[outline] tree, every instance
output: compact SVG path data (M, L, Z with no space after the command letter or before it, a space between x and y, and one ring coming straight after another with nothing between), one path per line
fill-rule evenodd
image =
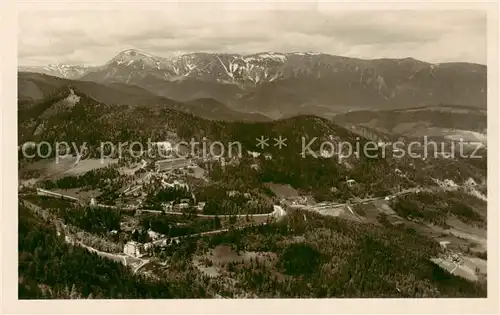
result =
M216 230L221 228L222 227L220 218L218 218L220 217L216 215L214 219L214 229L216 229Z
M77 299L81 298L81 297L77 289L75 284L73 284L72 287L70 294L70 299Z
M229 219L229 223L230 225L234 225L236 223L237 219L237 217L233 215L230 215Z
M289 274L296 275L309 274L315 271L319 265L321 261L321 254L315 249L309 245L300 243L298 244L292 244L288 246L280 257L280 262L286 273Z

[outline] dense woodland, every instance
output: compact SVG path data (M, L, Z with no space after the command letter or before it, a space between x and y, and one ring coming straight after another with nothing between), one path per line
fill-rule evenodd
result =
M473 206L465 200L475 199L468 197L465 193L459 191L457 192L441 192L437 193L425 192L401 196L392 201L391 208L395 210L399 215L405 218L413 218L440 225L446 227L446 221L450 216L454 216L466 223L484 226L486 223L486 203L481 204L480 200L475 201L476 205Z
M80 248L67 245L62 237L55 234L54 228L34 217L21 204L19 229L20 283L20 298L90 298L189 297L194 298L208 296L213 292L223 292L227 297L243 292L262 297L429 297L485 296L485 283L472 283L450 274L431 262L428 258L438 256L440 249L436 242L401 226L390 226L389 221L383 226L363 224L298 211L290 214L282 221L266 225L249 227L210 236L189 238L158 253L160 258L169 260L170 270L175 270L177 281L164 283L131 275L125 267L98 257ZM220 245L228 245L241 254L246 251L268 253L274 253L278 259L257 258L248 262L229 262L220 266L233 278L238 280L236 286L230 290L225 287L222 279L208 279L193 268L190 262L194 255L202 255L210 249ZM141 222L144 228L159 228L170 226L162 232L170 233L174 222L169 222L166 216L144 216ZM210 229L218 228L217 220L206 220L206 227Z
M428 175L441 179L449 178L457 182L464 182L469 177L480 179L485 177L485 160L472 161L429 159L425 161L412 161L407 159L383 158L382 149L378 149L378 157L372 158L357 150L365 145L367 140L327 119L311 116L301 116L269 122L248 123L215 121L202 119L193 115L162 107L134 107L122 106L118 112L112 104L103 104L76 90L75 91L81 98L78 104L70 108L59 108L57 103L68 90L63 90L42 102L33 105L19 114L21 141L42 139L51 143L56 141L87 142L91 156L100 157L100 140L105 139L114 143L127 142L132 139L145 144L150 140L157 141L168 139L174 133L181 140L201 139L205 136L209 141L218 141L225 143L237 141L242 145L243 155L249 150L271 154L272 160L265 159L262 154L258 159L243 158L240 162L241 167L234 168L227 167L225 173L213 169L211 176L215 181L228 182L228 176L231 183L241 187L247 186L254 187L263 182L274 182L287 184L314 194L318 200L343 200L355 195L360 196L383 196L397 186L410 187L429 184ZM350 156L340 160L337 155L327 158L305 157L301 156L304 141L308 143L316 138L310 148L318 154L322 143L326 141L334 144L334 154L341 154L349 153L335 149L340 142L350 143L354 151ZM271 140L271 145L263 150L256 146L256 139L264 135ZM287 139L287 146L280 149L272 144L272 139L280 136ZM354 189L348 189L345 185L346 179L354 179L358 184ZM395 175L395 168L399 168L405 173L405 177ZM109 190L103 200L109 202L113 196ZM36 135L34 131L42 122L44 127ZM254 171L249 165L258 164L258 170ZM62 182L60 185L73 186L76 184ZM98 124L88 125L87 121L98 121ZM32 113L46 113L43 115L36 115Z
M216 230L222 228L221 220L217 217L210 219L185 216L186 217L152 214L146 214L140 216L140 225L145 230L152 230L170 237L175 237L204 232L212 230Z
M162 203L172 202L179 203L181 199L185 199L192 200L192 195L187 188L181 187L167 187L163 188L157 188L149 189L148 194L144 202L145 207L149 207L157 209L162 209Z
M19 299L64 299L87 298L105 299L128 298L173 298L206 297L205 290L201 284L193 280L194 276L187 271L175 281L160 281L144 278L133 274L129 269L118 263L97 256L80 247L76 247L66 244L63 236L57 236L53 227L35 217L24 206L19 207Z
M94 169L84 173L83 175L75 176L66 176L56 180L47 180L41 183L45 189L67 189L76 188L99 189L105 189L114 184L117 185L122 181L121 175L115 165Z
M90 207L76 206L74 207L64 207L54 208L53 210L57 216L61 218L66 225L72 225L77 227L90 233L101 234L105 234L110 231L120 229L120 222L123 214L121 210L98 207Z
M255 251L276 253L279 257L277 261L262 259L242 263L237 261L223 266L230 272L230 276L238 280L237 288L255 293L260 297L428 297L486 296L486 284L473 283L448 273L428 260L439 253L438 245L434 240L421 236L406 228L397 226L383 227L364 225L329 217L308 213L297 212L287 217L284 221L264 226L252 227L210 237L198 243L198 253L222 244L230 245L237 251Z
M223 193L216 193L206 201L203 211L204 214L213 215L233 215L256 214L262 214L271 213L273 210L272 204L270 200L260 195L251 195L247 193L246 195L240 192L234 190L234 195L228 195L227 191Z

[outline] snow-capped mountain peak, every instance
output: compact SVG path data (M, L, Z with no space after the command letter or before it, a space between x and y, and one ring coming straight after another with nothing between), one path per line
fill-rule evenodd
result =
M81 77L94 68L95 67L83 65L54 64L49 64L46 66L23 66L19 67L19 71L23 71L41 73L54 76L70 79L77 79Z
M167 57L161 57L136 49L127 49L119 53L102 66L79 70L75 70L79 66L56 65L50 65L42 69L29 69L25 71L41 72L66 78L74 78L87 77L97 81L121 81L128 83L143 79L147 76L152 76L169 81L183 80L188 77L228 84L247 85L256 85L277 80L283 76L290 58L296 58L299 54L269 51L250 54L200 53L171 54ZM301 56L313 57L313 53L305 53Z
M164 62L163 58L157 57L145 52L141 51L137 49L127 49L129 50L122 51L109 61L106 65L127 66L135 65L139 63L144 66L157 67L160 63Z

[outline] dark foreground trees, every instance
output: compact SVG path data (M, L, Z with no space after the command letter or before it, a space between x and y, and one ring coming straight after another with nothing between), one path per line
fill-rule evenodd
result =
M27 208L20 206L19 213L19 281L18 294L20 299L58 299L81 298L127 298L131 299L140 298L172 298L205 297L205 290L187 273L176 281L160 281L149 279L133 274L131 270L120 264L93 254L82 248L65 244L64 235L58 236L53 227L33 216Z

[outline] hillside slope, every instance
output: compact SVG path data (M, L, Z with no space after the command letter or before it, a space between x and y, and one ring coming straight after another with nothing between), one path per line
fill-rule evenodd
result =
M370 156L363 151L367 139L329 120L313 116L299 116L276 121L251 123L214 121L165 107L122 106L118 109L114 106L100 102L75 88L67 88L27 109L19 112L19 142L33 141L54 143L60 141L74 142L78 145L86 142L93 156L100 157L100 144L105 140L115 144L139 142L146 146L149 140L154 141L201 141L204 137L209 145L217 141L225 146L224 157L228 159L230 142L241 143L242 152L238 159L245 170L234 170L248 180L285 183L313 193L320 198L332 198L336 196L350 194L383 196L392 190L423 185L435 185L433 177L441 180L450 179L461 184L471 177L478 182L483 182L486 175L486 165L467 163L457 158L451 159L435 158L423 160L409 157L399 158L381 148L370 149ZM354 179L359 185L351 190L346 183L346 179ZM258 140L262 137L268 140L264 148L258 146ZM259 157L251 158L248 151L261 152ZM281 149L276 142L280 137L286 139ZM250 169L251 164L259 164L258 171Z
M165 107L193 114L207 119L237 121L261 121L270 120L266 116L255 114L249 114L236 111L229 108L223 104L217 103L212 107L201 104L206 103L203 99L199 101L195 100L188 103L173 100L159 96L141 87L118 82L103 84L87 81L69 80L43 74L24 72L18 73L18 104L20 109L31 107L47 98L59 93L61 89L68 91L68 87L72 87L101 102L108 104L137 106L158 107Z
M442 104L438 106L429 106L419 107L397 110L375 111L355 111L337 115L332 119L343 126L356 126L356 128L365 128L377 132L393 136L394 139L401 136L410 139L423 139L424 135L431 139L451 139L458 140L462 138L466 141L475 141L486 145L487 127L487 114L485 110L472 107L460 106L454 106Z

